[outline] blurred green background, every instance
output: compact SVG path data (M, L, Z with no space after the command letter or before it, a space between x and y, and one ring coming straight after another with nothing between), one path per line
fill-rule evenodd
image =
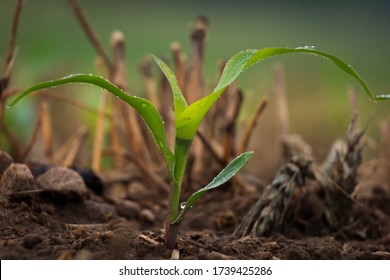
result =
M336 55L351 64L370 86L374 93L389 93L390 31L390 2L383 0L311 1L307 0L283 1L258 1L252 0L226 1L160 1L154 0L132 1L105 1L79 0L97 34L108 50L110 34L115 30L122 30L127 40L128 77L132 93L142 96L143 88L142 80L136 67L146 55L170 56L170 44L174 41L180 42L188 55L189 48L189 26L200 14L208 17L210 22L205 59L206 84L211 88L215 80L218 63L221 59L226 59L243 49L253 48L313 45ZM311 144L320 158L335 138L344 136L349 121L350 111L346 92L349 86L356 86L362 126L368 125L368 134L374 139L378 138L378 121L389 116L389 102L371 103L356 82L329 62L312 56L302 55L293 55L271 59L255 66L237 80L246 93L247 115L254 111L254 106L263 95L272 96L273 73L272 64L282 61L286 73L290 107L291 131L299 133ZM61 77L73 73L95 73L94 59L96 55L74 16L67 1L31 0L25 1L17 40L18 52L11 86L23 87L45 79ZM7 122L15 126L21 138L28 138L36 113L35 106L22 105L7 111ZM4 58L8 42L15 2L10 0L0 0L0 56ZM274 110L272 101L257 129L258 136L251 142L254 148L263 142L274 141L272 131ZM95 95L96 89L87 86L82 91L85 99L97 106L99 98ZM71 132L76 125L61 118L53 123ZM33 104L30 99L22 104Z

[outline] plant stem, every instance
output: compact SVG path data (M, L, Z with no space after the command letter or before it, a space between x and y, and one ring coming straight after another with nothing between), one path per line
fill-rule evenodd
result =
M175 141L174 153L175 155L175 165L174 176L176 181L180 182L180 186L185 172L185 171L188 155L192 142L192 138L191 140L186 139L176 138Z
M168 220L166 223L165 240L165 244L168 249L172 250L174 249L176 245L176 241L178 230L178 228L179 224L171 224Z
M165 234L165 243L168 249L173 249L176 245L176 240L178 229L179 224L174 222L177 218L179 214L179 209L181 188L186 165L187 160L188 156L188 152L192 142L191 140L180 139L176 138L175 141L175 167L174 174L170 175L170 176L175 178L170 178L170 185L168 205L168 215L166 223Z
M178 213L179 207L180 197L181 183L175 180L171 180L170 185L169 197L168 204L168 214L165 227L165 244L168 249L173 249L176 245L176 239L178 231L178 224L174 224L173 221L175 221L178 216L179 212Z
M169 196L168 215L167 220L170 224L174 222L176 219L178 215L180 199L181 182L171 180L170 185Z

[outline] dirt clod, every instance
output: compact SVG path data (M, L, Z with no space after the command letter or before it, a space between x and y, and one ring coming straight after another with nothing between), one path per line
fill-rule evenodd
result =
M28 249L32 249L42 242L43 240L41 236L37 234L32 233L25 236L23 240L23 246Z

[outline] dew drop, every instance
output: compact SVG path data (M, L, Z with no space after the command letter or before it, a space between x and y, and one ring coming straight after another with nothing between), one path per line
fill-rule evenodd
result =
M390 99L390 94L379 94L381 95L377 95L376 98L378 100L383 100Z
M142 102L141 105L141 107L145 108L149 106L148 103L144 102Z
M182 202L180 205L180 209L184 210L183 209L185 208L186 204L186 202Z
M163 148L164 146L163 140L162 142L159 138L157 141L159 146L161 147L159 148Z

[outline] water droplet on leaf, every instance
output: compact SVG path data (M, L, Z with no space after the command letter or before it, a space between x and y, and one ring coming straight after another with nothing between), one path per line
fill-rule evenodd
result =
M149 106L148 103L144 102L142 102L141 105L141 107L145 108Z
M180 205L180 209L184 210L183 209L185 208L186 204L186 202L182 202Z

